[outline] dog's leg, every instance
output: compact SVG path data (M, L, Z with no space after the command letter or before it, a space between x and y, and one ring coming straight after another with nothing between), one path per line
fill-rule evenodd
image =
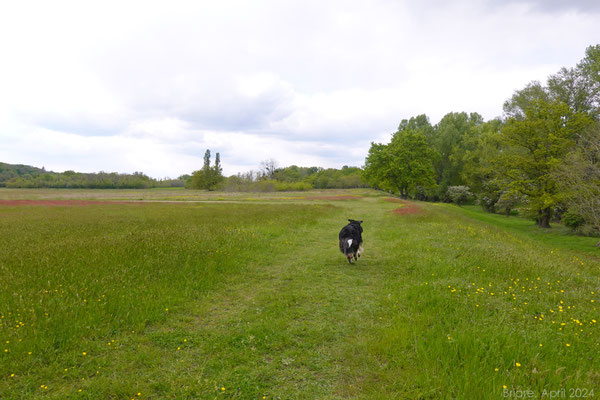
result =
M347 255L347 259L350 264L352 264L352 255Z
M359 246L358 253L357 251L358 257L361 257L361 255L364 250L362 246L362 242Z

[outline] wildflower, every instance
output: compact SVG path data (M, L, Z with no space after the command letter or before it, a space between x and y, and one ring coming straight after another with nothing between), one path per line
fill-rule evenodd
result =
M222 387L221 390L224 391L227 389L224 387Z
M572 346L568 343L566 343L566 346L568 347Z
M516 362L515 365L517 367L521 367L521 364L518 362Z

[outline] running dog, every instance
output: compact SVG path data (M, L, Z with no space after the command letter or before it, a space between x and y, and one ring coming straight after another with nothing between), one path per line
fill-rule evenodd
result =
M363 244L362 235L363 229L361 225L362 221L357 221L349 218L350 223L342 228L339 234L339 246L340 250L346 257L349 263L352 263L353 258L356 262L363 251L362 242Z

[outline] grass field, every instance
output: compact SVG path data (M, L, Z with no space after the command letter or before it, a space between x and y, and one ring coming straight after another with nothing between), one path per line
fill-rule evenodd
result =
M475 209L428 203L400 204L379 192L363 190L264 194L230 194L167 190L128 191L0 190L0 399L503 399L530 391L534 398L600 398L600 279L600 250L592 247L596 239L566 235L561 228L540 232L528 221L484 214ZM337 234L348 218L364 220L365 255L358 263L349 265L337 247ZM49 202L56 199L117 200L156 200L143 203ZM18 199L36 199L40 202L9 202Z

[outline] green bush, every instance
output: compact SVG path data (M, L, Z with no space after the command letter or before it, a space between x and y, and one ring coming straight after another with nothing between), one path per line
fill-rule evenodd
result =
M312 185L310 183L306 182L275 182L274 186L276 191L304 191L312 189Z
M563 224L573 230L576 230L585 224L585 219L581 216L575 213L568 211L563 215L562 220Z
M454 204L460 205L465 204L473 198L473 194L470 191L469 186L450 186L447 190L447 196L451 202L456 203Z

